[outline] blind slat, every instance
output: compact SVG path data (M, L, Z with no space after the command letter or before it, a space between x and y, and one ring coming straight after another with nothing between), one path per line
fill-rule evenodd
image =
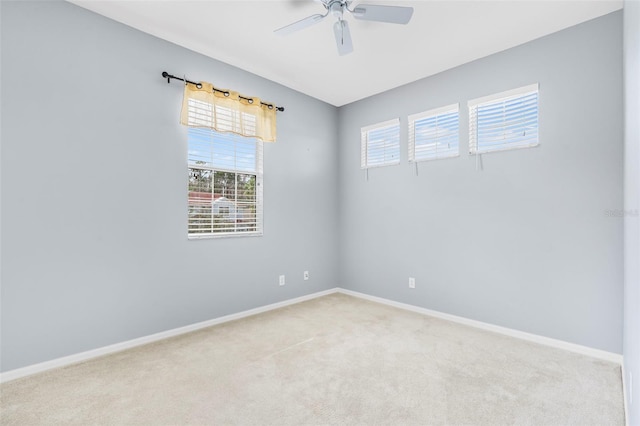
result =
M538 145L538 91L537 84L505 92L487 97L480 100L469 101L469 150L471 154L475 154L515 148L529 147Z

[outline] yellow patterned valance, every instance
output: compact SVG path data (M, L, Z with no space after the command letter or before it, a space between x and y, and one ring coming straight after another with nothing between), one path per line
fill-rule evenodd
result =
M181 114L181 123L187 126L209 128L219 132L228 132L259 139L265 142L276 142L276 106L263 102L258 98L250 98L242 96L233 91L215 88L211 83L201 82L201 89L194 84L185 84L183 102Z

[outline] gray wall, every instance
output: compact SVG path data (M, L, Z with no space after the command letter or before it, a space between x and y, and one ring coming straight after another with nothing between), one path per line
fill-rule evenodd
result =
M402 87L340 108L339 125L341 287L469 318L617 353L622 353L623 249L623 222L620 217L608 217L606 211L623 209L622 12L617 12ZM483 155L484 171L475 171L475 160L468 155L467 100L529 84L540 83L540 147ZM407 159L406 115L457 102L461 105L461 155L457 158L420 163L418 177ZM401 165L369 170L369 181L359 167L360 127L397 117L401 119ZM408 289L408 276L416 277L416 290Z
M639 396L640 374L640 218L638 214L640 207L640 42L640 2L626 0L624 7L624 63L625 85L625 145L624 184L625 220L625 265L624 332L624 361L627 384L626 394L630 425L640 425L640 400ZM635 377L636 387L632 402L629 388L631 375Z
M64 2L2 2L2 100L2 173L1 370L8 370L323 290L337 286L337 194L337 109L287 88L140 32ZM185 128L177 124L183 88L177 83L167 84L159 74L164 70L257 96L287 107L278 117L278 143L265 145L265 231L263 237L188 241L186 223L187 181ZM278 287L278 273L287 275L287 285ZM302 281L303 270L310 270L311 280Z

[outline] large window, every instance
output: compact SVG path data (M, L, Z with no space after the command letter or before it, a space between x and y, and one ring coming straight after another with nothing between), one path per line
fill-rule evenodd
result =
M396 119L361 128L361 168L366 168L398 164L400 163L399 124L399 119Z
M510 149L531 147L539 144L538 135L538 84L532 85L512 90L469 101L469 128L470 136L469 150L471 154L477 154Z
M188 131L188 165L189 171L188 194L188 234L190 238L196 238L241 235L262 235L262 142L253 138L245 137L231 133L220 133L210 129L190 127Z
M408 116L409 161L419 161L459 156L459 105L455 104Z

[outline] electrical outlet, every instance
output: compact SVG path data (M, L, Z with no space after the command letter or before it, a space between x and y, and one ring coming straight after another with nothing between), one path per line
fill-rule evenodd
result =
M279 278L279 284L280 286L284 286L285 284L285 275L280 275Z
M414 277L410 277L409 280L409 288L415 289L415 279Z
M309 280L309 271L304 271L303 275L304 279L305 280Z

